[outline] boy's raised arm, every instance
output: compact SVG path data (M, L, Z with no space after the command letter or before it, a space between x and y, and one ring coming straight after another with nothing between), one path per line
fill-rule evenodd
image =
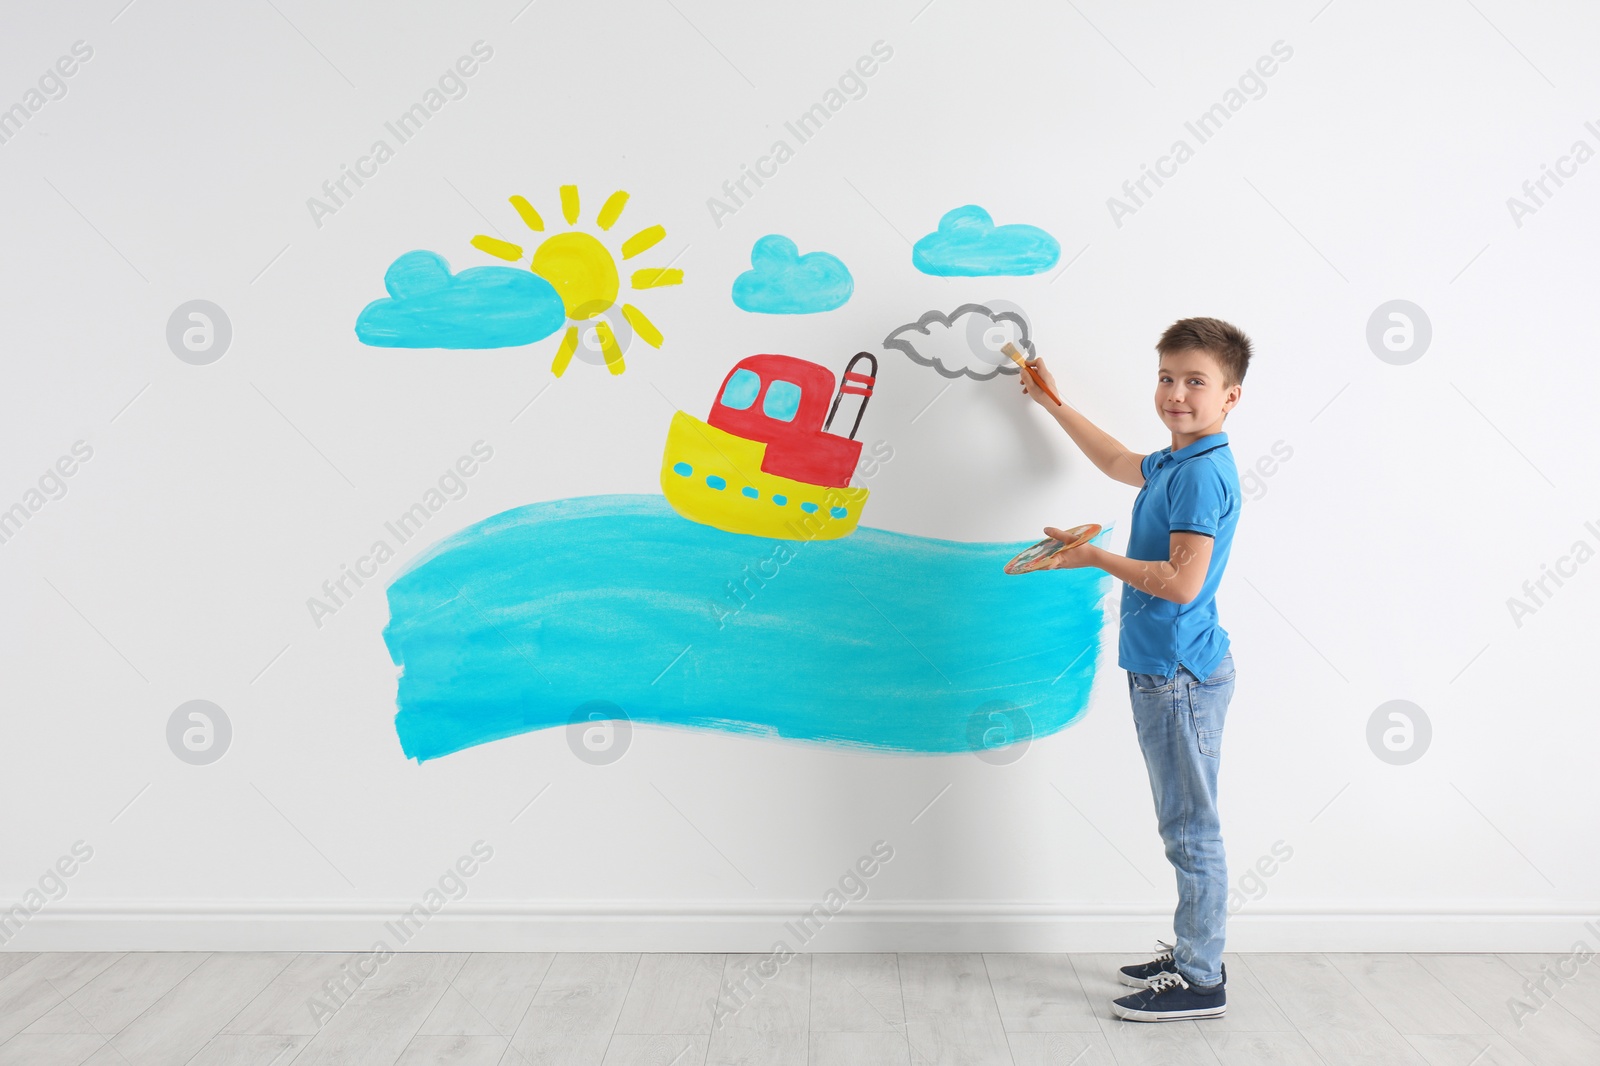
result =
M1143 487L1145 480L1141 469L1143 456L1128 449L1067 404L1056 405L1042 390L1032 388L1027 374L1020 374L1022 389L1055 418L1094 465L1109 477L1135 487ZM1058 396L1062 393L1040 357L1027 363Z

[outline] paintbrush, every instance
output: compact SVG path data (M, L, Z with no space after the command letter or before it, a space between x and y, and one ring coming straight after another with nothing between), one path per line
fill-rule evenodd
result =
M1039 388L1058 406L1062 406L1061 400L1044 382L1038 373L1025 360L1013 343L1007 342L1000 350L1016 363L1035 385Z

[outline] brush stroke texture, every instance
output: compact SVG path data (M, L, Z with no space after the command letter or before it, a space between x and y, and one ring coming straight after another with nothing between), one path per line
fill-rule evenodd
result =
M979 205L967 205L949 211L941 218L937 230L919 239L913 247L913 265L922 273L938 276L980 276L1033 275L1049 269L1059 260L1059 243L1044 230L1023 223L995 226L990 215Z
M751 253L752 269L737 276L732 287L732 301L743 311L771 314L805 314L829 311L843 306L853 293L853 278L843 262L827 252L817 251L801 255L794 241L782 235L772 234L756 240Z
M533 344L556 331L567 321L560 296L547 280L526 270L495 266L472 267L452 275L446 260L436 253L420 250L400 255L384 274L389 297L370 302L359 315L354 329L361 343L372 346L407 348L487 349Z
M684 520L658 495L611 495L536 503L493 516L434 545L396 575L387 592L391 617L383 635L399 674L395 725L405 756L421 762L505 737L568 724L576 708L592 699L616 702L632 721L782 738L870 751L923 754L971 751L997 706L1025 725L1013 738L1054 734L1084 714L1097 667L1109 576L1094 568L1005 576L1003 563L1032 542L963 543L866 528L843 540L803 542L740 536Z

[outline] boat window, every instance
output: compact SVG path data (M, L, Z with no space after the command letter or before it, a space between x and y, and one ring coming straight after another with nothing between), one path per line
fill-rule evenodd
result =
M723 405L736 410L744 410L750 408L760 390L761 380L758 374L748 369L740 368L731 375L725 387L721 400Z
M800 387L788 381L774 380L769 384L763 404L763 410L766 415L774 419L787 422L792 421L797 412L802 393Z

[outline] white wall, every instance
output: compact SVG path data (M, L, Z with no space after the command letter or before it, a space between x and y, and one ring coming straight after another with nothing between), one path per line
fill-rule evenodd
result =
M1150 407L1155 337L1177 316L1216 314L1252 334L1256 359L1228 428L1240 465L1293 449L1246 507L1218 603L1240 667L1222 771L1224 830L1235 877L1282 840L1294 852L1231 924L1232 948L1567 949L1600 907L1591 779L1598 726L1588 679L1600 565L1584 565L1518 626L1506 602L1581 541L1600 547L1591 411L1600 381L1591 341L1600 163L1588 162L1519 227L1506 201L1580 139L1600 149L1600 77L1587 47L1600 27L1586 5L1239 3L1220 14L1175 4L738 4L703 0L590 4L225 4L109 2L16 9L0 39L0 105L9 106L80 39L94 55L0 152L7 387L0 394L0 503L9 506L80 439L94 455L0 551L5 717L0 903L16 902L79 839L94 850L8 948L366 947L478 839L495 852L412 946L762 950L879 838L896 856L811 948L1139 949L1163 929L1174 901L1107 619L1107 667L1088 718L1001 767L965 757L866 757L809 745L644 727L616 765L587 766L549 729L417 765L400 755L379 583L317 630L304 602L478 438L497 456L385 576L438 536L528 502L604 492L654 492L669 404L699 412L735 358L786 351L832 365L929 309L1000 298L1025 306L1072 403L1141 452L1169 444ZM615 378L580 363L513 422L548 381L553 344L478 353L363 348L351 327L395 255L426 247L473 266L468 240L518 192L550 211L567 182L591 199L628 188L631 219L663 222L687 282L649 304L668 341ZM864 435L894 442L865 521L881 528L967 540L1026 539L1045 522L1125 525L1134 490L1105 480L1010 389L962 380L912 424L945 381L889 353ZM937 279L910 269L908 243L969 202L1053 232L1073 264L1058 278ZM855 271L856 297L831 315L775 320L734 310L727 291L757 237L777 231L841 256ZM315 226L304 202L480 38L494 59L336 215ZM716 227L704 202L880 39L894 59L734 217ZM1294 55L1136 214L1114 223L1106 202L1280 40ZM178 361L163 337L172 309L196 297L217 302L233 322L231 349L207 367ZM191 698L224 707L235 733L223 760L191 767L167 748L167 718ZM1420 360L1392 366L1367 347L1368 316L1397 297L1424 308L1434 337ZM1395 698L1420 705L1434 730L1422 759L1389 766L1367 747L1368 716Z

